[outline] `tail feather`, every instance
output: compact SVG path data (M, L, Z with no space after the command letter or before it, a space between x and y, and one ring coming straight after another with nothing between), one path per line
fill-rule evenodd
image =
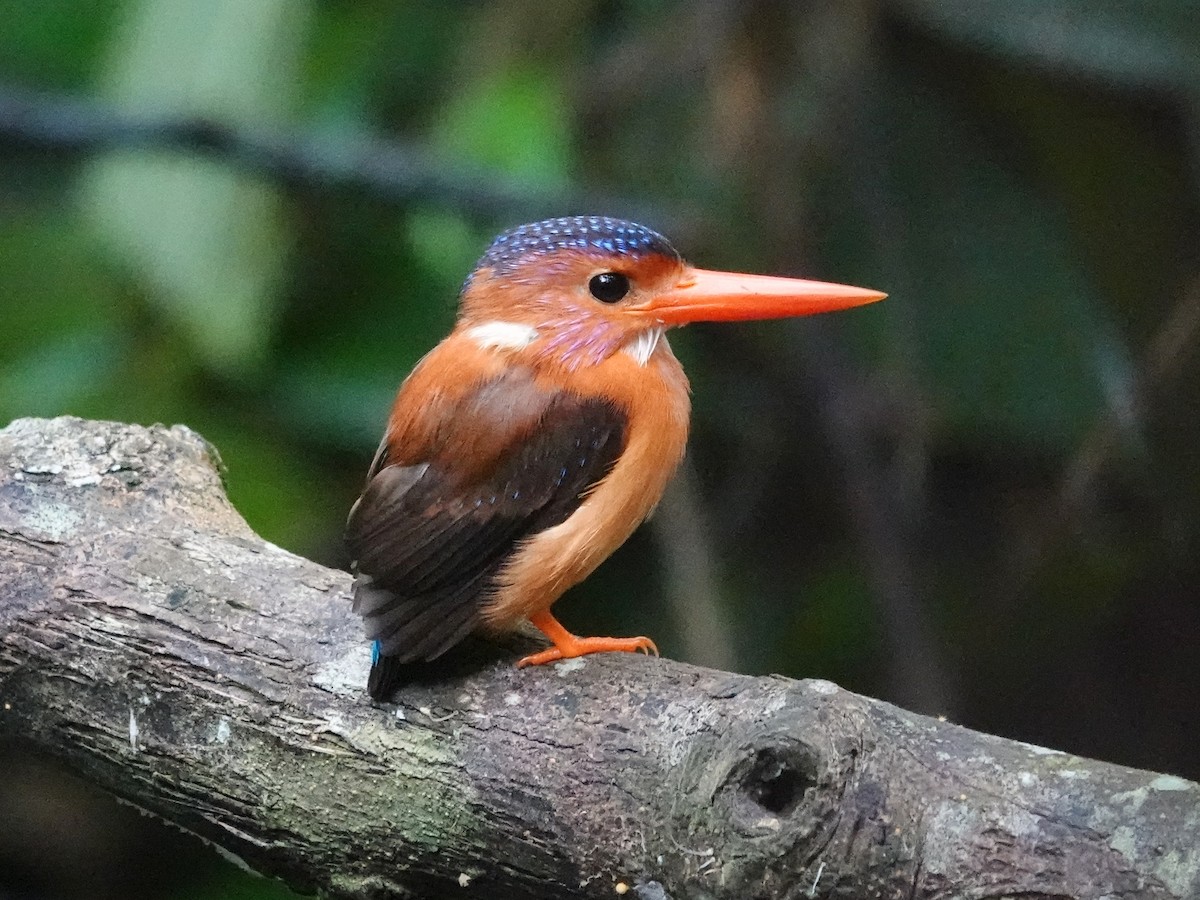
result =
M368 679L368 693L374 700L383 701L390 699L392 693L406 680L403 673L407 665L395 657L382 655L379 650L379 642L373 642L372 665Z

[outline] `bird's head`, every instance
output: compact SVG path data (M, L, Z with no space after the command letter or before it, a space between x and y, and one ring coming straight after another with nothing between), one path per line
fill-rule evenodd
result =
M572 369L595 364L623 349L644 365L666 328L698 321L726 321L791 317L848 308L882 299L887 295L858 287L796 279L703 270L688 265L663 235L631 222L593 215L552 219L513 228L497 237L465 283L460 308L460 325L483 346L518 350Z

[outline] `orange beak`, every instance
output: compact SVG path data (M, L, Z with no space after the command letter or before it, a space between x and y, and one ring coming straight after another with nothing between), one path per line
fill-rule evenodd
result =
M690 268L675 288L656 296L645 306L636 309L667 325L678 325L698 321L732 321L794 317L845 309L881 300L888 295L877 291L840 284L780 277L724 272Z

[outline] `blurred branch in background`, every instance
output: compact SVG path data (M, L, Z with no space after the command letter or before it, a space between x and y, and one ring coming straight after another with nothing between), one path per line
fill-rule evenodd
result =
M0 147L79 157L114 150L171 150L217 158L247 171L262 174L294 187L363 192L398 206L429 201L484 221L511 221L573 211L603 210L649 221L687 219L682 210L671 212L626 199L523 183L496 172L456 167L397 140L370 136L229 125L202 117L127 113L104 101L0 84Z
M743 190L757 242L781 271L811 271L815 244L813 222L816 199L812 185L833 155L847 156L858 194L875 189L874 203L861 203L871 227L872 254L895 261L899 248L883 246L896 239L886 197L878 185L882 169L877 158L860 152L857 145L873 146L857 115L876 80L872 70L880 37L875 9L865 2L798 6L780 15L780 28L770 36L736 34L713 78L734 86L715 90L714 117L736 124L717 129L727 137L731 168L737 154L748 154L754 164L743 168ZM925 526L924 471L927 464L927 415L910 415L917 404L897 390L867 390L871 379L849 351L848 332L827 322L813 322L789 331L792 339L766 349L742 342L743 356L763 361L772 383L789 393L788 409L804 411L785 428L794 435L805 431L804 413L815 413L842 479L840 497L848 515L882 639L885 696L898 704L931 714L954 714L957 696L926 607L928 591L918 578L915 538ZM887 321L907 324L891 335L892 383L917 384L914 330L902 310ZM742 102L720 102L732 94Z
M814 404L819 411L822 431L840 470L842 491L853 532L865 570L885 650L884 666L888 697L895 703L932 714L954 715L958 693L923 601L928 592L918 575L915 544L925 516L923 492L911 489L923 479L911 468L923 466L923 456L904 452L906 436L925 416L914 413L912 399L905 400L900 390L884 390L878 380L856 375L827 327L811 328L793 357L763 356L777 380L789 394L789 407L802 409Z
M807 377L821 408L823 429L841 469L846 502L867 573L887 650L888 681L895 702L934 714L955 716L958 701L956 687L945 658L944 645L934 630L927 607L928 585L921 582L917 561L918 537L927 526L925 493L920 487L928 461L921 440L929 415L915 390L905 391L894 382L885 389L882 377L862 379L853 391L831 374L848 369L839 356L838 344L818 330L806 343Z
M887 0L887 5L911 21L963 46L1026 66L1043 67L1061 74L1090 79L1125 88L1179 94L1190 85L1193 92L1200 88L1196 78L1196 8L1189 0L1154 0L1132 3L1085 0L1008 0L1004 3L950 2L946 0Z
M663 593L672 611L686 660L719 669L735 669L738 655L731 639L740 635L732 626L728 605L721 593L717 564L720 554L714 550L709 519L691 458L685 460L660 502L659 508L649 521L664 562ZM723 515L724 511L716 506L716 512Z
M1027 540L1015 548L1010 562L1011 568L1005 586L997 594L1006 626L1020 608L1041 568L1079 522L1079 517L1095 497L1097 485L1105 469L1129 442L1130 435L1140 433L1153 405L1155 395L1178 373L1190 354L1195 354L1200 333L1200 277L1196 277L1186 289L1148 345L1121 404L1114 404L1103 418L1092 427L1066 466L1053 503L1038 527L1026 534Z

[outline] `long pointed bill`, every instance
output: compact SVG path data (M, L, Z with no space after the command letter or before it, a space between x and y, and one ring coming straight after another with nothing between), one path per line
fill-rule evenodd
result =
M730 321L794 317L845 309L881 300L887 295L877 291L839 284L788 278L715 271L691 268L675 288L657 296L639 310L668 325L678 325L696 321Z

